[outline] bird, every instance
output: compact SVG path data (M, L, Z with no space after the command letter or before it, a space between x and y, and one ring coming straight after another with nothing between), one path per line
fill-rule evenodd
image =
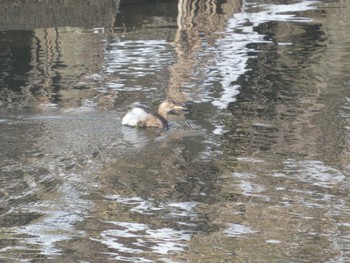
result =
M176 103L172 100L165 100L160 104L157 112L145 105L136 105L123 116L122 121L122 125L134 127L139 127L144 128L149 127L169 129L169 126L167 118L167 114L171 111L176 110L180 110L184 109L184 107Z

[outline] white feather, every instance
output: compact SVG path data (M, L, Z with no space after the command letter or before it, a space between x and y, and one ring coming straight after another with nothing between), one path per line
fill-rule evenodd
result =
M143 109L135 107L126 113L124 117L122 119L122 123L123 125L132 126L137 126L138 122L146 120L148 113L143 110Z

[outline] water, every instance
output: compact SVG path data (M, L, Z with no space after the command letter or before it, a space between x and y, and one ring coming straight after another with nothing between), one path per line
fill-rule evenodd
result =
M349 26L348 17L350 6L347 1L242 1L107 1L58 1L1 3L0 30L0 262L350 262L349 152L350 132ZM134 129L121 126L121 117L131 104L139 100L155 108L166 97L188 105L189 113L170 116L170 131Z

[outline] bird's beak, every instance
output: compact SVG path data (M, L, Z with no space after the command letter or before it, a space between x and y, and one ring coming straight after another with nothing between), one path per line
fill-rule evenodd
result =
M174 109L177 113L181 113L180 112L185 115L189 114L189 108L185 106L181 105L176 105L174 108Z
M174 108L176 110L183 110L186 108L184 107L179 105L175 105Z

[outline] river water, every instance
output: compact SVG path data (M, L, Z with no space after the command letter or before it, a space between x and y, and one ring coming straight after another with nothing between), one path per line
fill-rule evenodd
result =
M85 1L48 1L5 1L0 4L0 168L0 262L295 262L350 262L350 154L350 2L345 0L297 1L260 0L226 1L222 0L136 1L121 0ZM120 123L124 112L137 100L156 108L165 97L187 105L188 111L170 116L170 130L124 128Z

